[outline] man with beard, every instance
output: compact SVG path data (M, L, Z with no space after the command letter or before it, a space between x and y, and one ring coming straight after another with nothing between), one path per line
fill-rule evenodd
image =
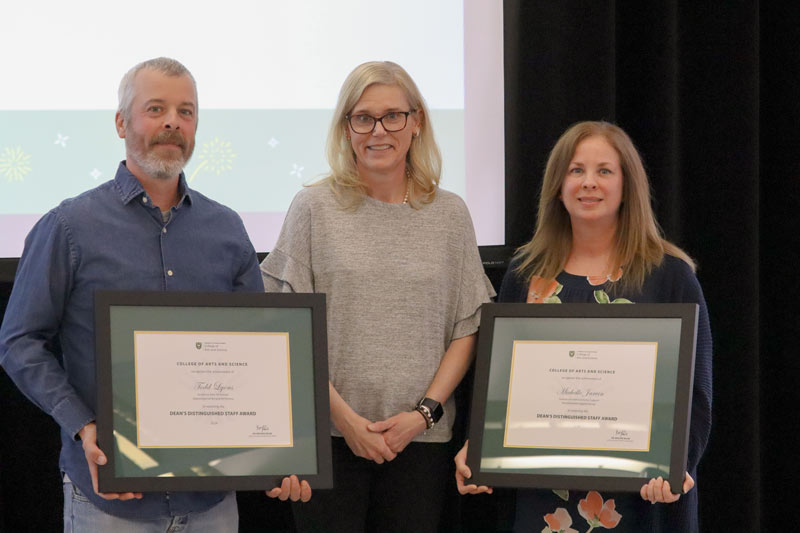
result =
M95 291L105 289L169 291L264 291L256 254L239 217L233 211L188 188L183 169L193 152L198 112L195 79L181 63L167 58L157 58L134 66L120 83L116 130L125 141L127 159L119 164L115 179L64 202L42 217L28 235L0 333L0 363L19 388L60 425L62 440L60 463L64 485L64 531L139 531L235 532L238 528L238 513L234 493L98 493L96 468L107 460L96 442L96 394L93 301ZM308 500L311 489L293 476L267 494L274 497ZM59 343L64 363L60 364L52 349Z

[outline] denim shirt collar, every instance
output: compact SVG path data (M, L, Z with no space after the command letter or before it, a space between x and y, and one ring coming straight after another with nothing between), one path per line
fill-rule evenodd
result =
M145 191L138 179L127 169L125 160L120 162L115 178L115 184L122 203L126 205L136 198L140 197ZM192 202L191 191L187 185L185 175L182 170L179 176L178 190L180 199L175 208L179 208L185 200L190 206Z

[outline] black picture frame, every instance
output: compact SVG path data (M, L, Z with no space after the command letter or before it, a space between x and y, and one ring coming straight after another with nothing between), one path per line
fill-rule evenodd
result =
M283 477L293 474L309 482L314 489L332 488L332 480L328 377L326 303L324 294L227 293L118 291L98 291L95 296L98 443L109 461L98 469L99 491L106 492L266 490L279 486ZM163 468L137 467L121 449L122 444L135 446L136 409L115 408L115 386L126 388L137 378L119 352L127 352L134 330L157 329L161 331L268 332L275 329L288 334L293 442L290 447L274 448L195 448L162 450L167 463L184 465L176 472L162 472ZM234 467L227 474L221 464ZM127 442L119 437L126 431L129 436Z
M661 410L664 427L670 431L660 433L655 442L664 461L659 464L674 493L681 493L686 470L697 326L698 305L692 303L660 304L563 304L489 303L482 306L469 432L467 463L473 473L470 483L497 487L587 490L613 490L637 492L655 473L651 467L628 471L586 467L583 458L609 458L613 464L620 464L619 457L637 468L650 463L641 460L638 452L578 450L562 448L510 449L498 436L508 418L501 419L503 404L497 400L504 392L507 399L511 377L502 377L501 369L511 368L509 344L517 340L567 342L662 342L664 349L659 349L654 381L654 392L669 400L666 404L670 411ZM490 382L494 403L489 408ZM656 424L651 423L650 431L655 431ZM560 466L548 469L547 464ZM497 336L518 337L511 339Z

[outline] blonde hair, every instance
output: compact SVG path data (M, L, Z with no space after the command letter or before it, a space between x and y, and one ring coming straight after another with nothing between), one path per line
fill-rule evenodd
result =
M683 250L663 238L652 209L649 182L639 154L629 136L618 126L605 122L586 122L575 123L559 138L549 156L544 175L538 209L536 230L530 242L517 249L516 257L522 260L517 271L527 279L536 276L548 279L554 278L562 271L570 253L572 241L572 231L570 217L560 198L562 185L578 144L588 137L601 136L618 152L623 176L622 202L619 208L614 253L611 272L624 268L624 275L616 285L621 290L639 290L653 267L660 265L665 253L683 259L694 271L695 263Z
M369 86L376 84L396 86L402 89L412 109L417 111L420 128L418 136L413 137L406 159L406 170L409 181L409 203L414 209L434 200L441 174L441 155L430 124L429 111L419 90L409 75L401 66L389 61L376 61L360 64L348 75L340 91L328 136L326 150L331 173L314 185L328 184L344 207L348 209L354 209L360 206L366 193L366 188L357 171L355 155L347 137L348 122L346 118Z

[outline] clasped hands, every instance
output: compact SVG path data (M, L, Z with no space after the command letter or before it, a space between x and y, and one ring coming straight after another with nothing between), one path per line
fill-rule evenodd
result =
M345 423L339 428L347 444L355 455L381 464L385 461L391 461L412 441L414 437L427 429L426 423L421 414L415 411L402 412L382 421L373 422L353 412L346 418Z
M144 495L140 492L110 493L101 493L98 489L98 465L102 466L108 462L105 455L97 445L97 433L96 424L92 422L83 427L79 433L90 473L94 492L104 499L109 500L122 500L141 499ZM287 500L308 502L311 497L311 488L307 480L299 481L296 475L283 478L281 485L265 492L271 498L278 498L283 501Z

